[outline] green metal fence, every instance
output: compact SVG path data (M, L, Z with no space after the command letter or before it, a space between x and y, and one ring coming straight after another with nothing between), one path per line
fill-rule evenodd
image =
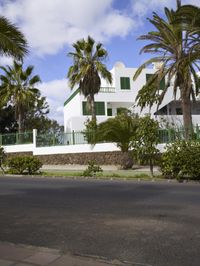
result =
M51 134L38 134L36 138L36 146L39 147L53 146L66 145L86 144L88 143L85 133L72 131L71 133L67 133Z
M158 131L159 137L159 143L172 143L178 140L184 140L185 136L185 133L184 128L170 128L166 129L159 129L159 133ZM191 131L191 136L194 141L200 141L200 131L199 126L195 126Z
M92 140L90 139L94 138L94 133L92 132L86 136L86 133L82 132L77 132L73 131L70 133L50 134L38 134L36 140L36 146L39 147L52 146L67 145L88 144L87 138L88 139ZM184 139L184 130L181 128L177 129L169 128L167 129L159 129L158 133L159 137L159 144L170 143L171 143L177 140L181 140ZM200 141L200 131L198 127L194 127L194 139Z
M48 134L50 133L42 134L38 134L36 137L36 146L39 147L57 146L66 145L88 144L88 139L91 139L90 140L94 138L94 133L92 132L87 134L83 132L77 132L73 131L69 133L62 133ZM12 145L25 144L29 144L33 143L33 132L24 132L26 133L18 134L20 133L4 134L0 135L0 145L5 145L3 146ZM173 141L184 139L184 130L181 128L177 129L170 128L166 129L159 129L158 133L159 137L159 143L162 144L175 142ZM193 139L197 141L200 141L200 127L196 126L193 131Z
M18 133L2 134L0 136L0 145L5 145L3 146L11 145L28 144L34 143L33 142L33 132L27 132L23 133Z

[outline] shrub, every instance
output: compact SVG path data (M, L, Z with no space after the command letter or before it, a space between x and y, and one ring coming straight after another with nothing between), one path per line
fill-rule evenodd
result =
M91 176L89 177L95 176L97 172L101 172L99 173L103 172L102 168L98 165L97 166L96 161L92 160L88 162L88 166L86 170L83 172L83 176Z
M136 157L136 159L140 161L146 162L148 163L150 167L150 171L152 176L154 175L153 171L153 167L158 156L159 151L156 147L159 141L158 131L159 127L159 126L158 122L153 119L149 116L148 115L143 117L139 118L139 122L138 126L136 130L136 134L132 136L132 141L133 153Z
M9 169L9 172L13 174L29 174L29 175L38 173L39 169L42 167L42 163L38 158L31 156L19 156L17 157L13 157L7 160L6 165Z
M192 141L178 141L168 146L166 152L164 152L161 158L161 169L162 173L165 177L181 179L187 179L200 180L200 143Z

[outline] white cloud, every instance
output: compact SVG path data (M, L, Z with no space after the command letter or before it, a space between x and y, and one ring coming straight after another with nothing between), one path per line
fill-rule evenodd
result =
M30 0L9 0L0 2L0 13L7 17L12 21L18 24L25 34L27 38L33 53L37 55L55 54L59 52L65 45L69 45L73 42L80 38L85 37L90 33L96 39L105 43L113 37L118 36L122 37L126 36L137 27L144 23L144 18L147 14L149 12L161 10L166 6L171 7L175 7L177 1L173 0L127 0L127 10L122 10L120 11L113 7L114 0L99 0L97 1L91 0ZM199 5L199 0L183 0L182 3L190 3ZM129 2L132 6L132 12L128 7Z
M144 24L146 20L144 19L147 17L151 17L151 16L153 12L158 12L156 13L160 14L160 11L164 11L164 7L166 7L176 9L176 0L131 0L132 10L134 19L136 20L137 17L137 25L139 26ZM198 6L200 5L200 1L198 0L182 0L182 5L189 4L197 5Z
M175 1L173 0L138 0L132 0L132 8L134 15L139 17L142 18L150 11L152 11L150 12L156 11L159 9L163 9L165 6L170 7L174 6Z
M134 27L134 23L132 19L130 17L123 15L120 13L116 11L109 14L105 17L103 21L99 21L98 30L99 31L94 32L94 35L97 34L99 35L99 39L105 39L118 35L122 37L125 37Z
M146 16L149 11L151 12L156 11L163 10L164 7L172 8L176 8L176 1L174 0L131 0L132 4L132 8L133 12L134 15L139 17L140 18L144 18L144 16ZM199 0L183 0L182 3L182 5L187 4L191 4L199 6L200 2Z
M13 58L4 56L1 56L0 59L0 63L1 67L3 64L4 66L7 65L12 65L13 61Z
M61 124L63 124L63 107L64 102L67 98L71 92L70 88L68 86L67 79L63 79L59 80L55 80L48 82L41 83L38 87L40 89L43 96L46 96L48 102L50 107L50 112L49 117L56 120Z
M89 0L31 0L21 0L11 1L12 0L3 2L0 6L0 13L7 17L20 26L27 38L31 48L36 55L55 54L65 45L70 44L78 39L86 36L90 34L101 41L107 41L114 36L124 36L128 34L133 26L133 20L126 15L112 8L113 0L103 0L99 1Z
M200 1L198 0L193 0L187 1L189 0L184 0L182 4L190 4L198 6L200 5Z

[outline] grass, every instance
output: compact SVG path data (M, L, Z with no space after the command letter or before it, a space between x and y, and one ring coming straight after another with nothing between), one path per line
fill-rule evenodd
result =
M93 178L104 179L126 179L130 180L133 179L152 180L152 176L148 173L141 172L133 170L121 170L115 171L113 170L107 171L106 170L101 173L97 173L95 177ZM66 171L60 170L47 170L41 173L44 176L64 177L83 177L83 171L79 170L70 170L72 171L64 170ZM159 179L163 178L159 175L157 175L153 178L155 179Z
M95 174L97 175L89 178L94 178L106 180L106 179L111 180L109 179L120 180L120 179L127 180L152 180L152 176L151 176L149 172L143 172L135 170L104 170L103 172ZM39 175L39 176L54 177L73 178L77 177L78 178L88 178L83 176L83 170L53 170L49 169L49 170L42 171ZM155 180L159 180L164 178L156 172L155 171L155 175L153 178ZM3 175L3 173L0 169L0 175Z

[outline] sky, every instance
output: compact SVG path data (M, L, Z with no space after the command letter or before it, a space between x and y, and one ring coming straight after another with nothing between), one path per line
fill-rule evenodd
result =
M101 42L107 50L109 55L106 64L110 70L116 61L121 61L128 67L137 67L147 59L147 55L139 54L140 50L145 43L136 39L141 35L153 29L147 18L151 18L154 11L160 15L164 15L163 11L165 6L175 8L176 4L176 0L0 0L0 14L6 17L18 26L25 36L29 45L29 53L24 60L25 66L30 65L34 65L34 74L38 74L41 78L42 82L37 86L41 91L42 95L46 97L50 107L50 112L49 117L56 120L63 125L63 104L71 92L66 77L68 69L72 62L67 55L72 50L72 44L81 38L85 38L89 35L94 38L97 42ZM192 4L200 6L200 0L182 0L182 4ZM12 63L12 59L4 57L0 59L0 65L7 65Z

